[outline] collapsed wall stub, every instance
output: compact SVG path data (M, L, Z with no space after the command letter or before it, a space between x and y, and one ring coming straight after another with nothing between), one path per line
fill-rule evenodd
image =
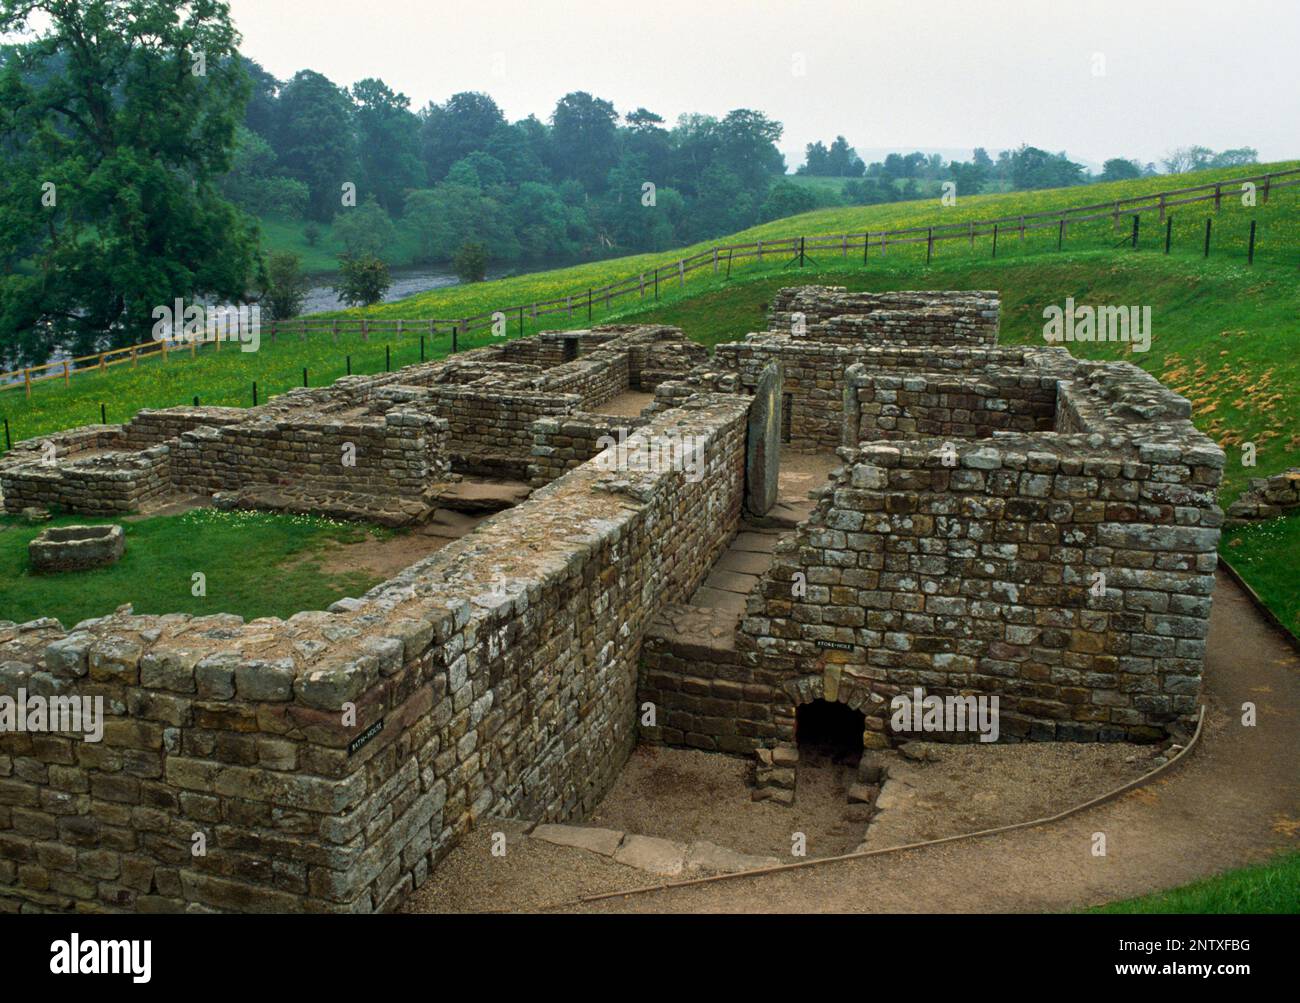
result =
M845 464L822 489L814 515L785 537L732 635L720 639L677 638L668 618L651 626L640 697L660 707L662 726L645 731L647 739L743 753L792 739L796 707L813 699L839 700L867 714L866 746L888 744L890 700L901 693L998 697L1002 739L1114 740L1158 738L1193 715L1199 690L1222 514L1215 500L1225 458L1221 450L1190 423L1190 404L1132 364L1080 362L1058 348L997 348L978 333L975 345L915 344L821 342L777 330L719 347L710 365L658 390L664 399L703 388L737 390L754 385L757 368L779 359L795 402L790 440L796 447L838 450ZM773 328L785 326L795 306L807 313L813 333L823 317L836 319L839 333L852 330L840 290L786 290L775 299Z

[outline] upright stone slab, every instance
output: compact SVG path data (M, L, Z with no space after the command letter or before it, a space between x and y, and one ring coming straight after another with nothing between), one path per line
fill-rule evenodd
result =
M760 375L749 411L746 459L746 506L750 513L756 516L766 515L777 501L781 438L781 408L783 379L780 364L775 362L765 367Z

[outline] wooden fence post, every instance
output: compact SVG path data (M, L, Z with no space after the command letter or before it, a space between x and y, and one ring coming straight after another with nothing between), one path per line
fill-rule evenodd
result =
M1215 212L1218 213L1221 207L1221 185L1217 183L1215 185L1215 194L1214 198L1215 204Z
M30 367L24 369L24 378L26 397L31 398L31 374Z
M64 373L65 387L70 386L70 372L71 372L69 360L65 359L64 362ZM1253 247L1253 223L1252 225L1252 249Z

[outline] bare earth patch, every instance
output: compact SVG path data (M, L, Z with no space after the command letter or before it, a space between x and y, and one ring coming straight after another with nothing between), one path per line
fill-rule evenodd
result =
M933 762L912 762L893 752L877 760L888 765L888 778L876 807L880 808L867 833L866 848L875 849L929 840L1046 817L1115 789L1153 769L1158 747L1120 744L1032 743L1001 745L953 745L938 743L914 743L938 758Z
M891 752L878 759L889 766L894 797L867 830L865 808L847 805L847 787L856 780L856 768L815 749L802 748L794 806L750 800L752 764L745 758L661 746L638 745L609 795L584 824L686 843L704 840L744 853L798 862L791 854L792 833L805 833L808 859L854 852L867 832L867 848L891 846L1025 821L1059 812L1119 786L1151 769L1154 746L1037 744L963 746L928 744L938 761L917 763ZM564 906L580 896L667 883L592 852L529 839L525 822L483 819L404 906L405 912L534 911ZM493 832L505 834L506 856L492 855ZM761 901L762 885L748 888Z
M850 851L862 840L866 819L846 803L847 787L856 776L852 767L831 765L829 760L812 767L801 762L795 805L751 801L753 762L748 759L692 750L645 745L637 746L610 793L587 823L686 843L706 840L746 854L789 857L794 832L806 834L809 856L826 856Z
M465 535L492 513L462 513L439 508L428 522L412 529L381 537L368 534L362 540L352 543L331 542L328 548L305 558L318 561L322 571L328 574L359 572L374 576L382 581L392 577L423 558Z
M618 394L595 409L600 415L623 417L640 417L643 409L653 402L655 394L629 390Z

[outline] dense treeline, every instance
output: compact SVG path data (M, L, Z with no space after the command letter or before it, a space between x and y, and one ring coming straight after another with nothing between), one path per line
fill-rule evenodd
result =
M661 249L733 231L782 214L783 206L767 203L773 181L785 172L785 162L776 145L783 127L759 112L739 108L722 117L686 114L670 129L662 117L642 107L621 115L610 102L580 91L561 97L547 123L533 117L510 123L489 95L467 92L413 111L409 99L375 78L344 88L308 69L281 83L249 60L252 92L237 140L235 166L222 185L229 198L255 214L333 223L335 235L353 253L380 252L390 245L394 227L406 227L418 240L421 258L449 262L467 240L482 242L494 262L588 257L606 253ZM347 184L355 185L356 207L345 204Z
M968 163L911 153L866 165L844 138L809 145L802 178L789 178L778 146L783 126L757 110L736 109L720 117L687 113L671 124L648 108L623 109L581 90L565 94L547 117L510 122L489 95L465 92L414 110L409 99L373 77L344 88L308 68L281 82L238 51L239 37L223 0L0 0L0 52L0 365L42 362L56 349L81 354L140 341L154 328L155 311L180 299L219 302L259 299L277 316L291 316L303 299L301 264L295 254L264 255L258 220L289 221L311 245L326 227L342 252L340 297L346 302L373 302L389 282L384 260L400 242L425 261L452 263L467 280L521 262L569 260L675 247L828 204L869 203L930 195L942 181L955 181L963 195L996 188L1039 188L1083 183L1089 174L1065 156L1026 146L991 157L979 149ZM1181 170L1250 162L1255 151L1191 147L1172 152L1165 168ZM1102 179L1133 177L1156 168L1117 158L1106 163Z

